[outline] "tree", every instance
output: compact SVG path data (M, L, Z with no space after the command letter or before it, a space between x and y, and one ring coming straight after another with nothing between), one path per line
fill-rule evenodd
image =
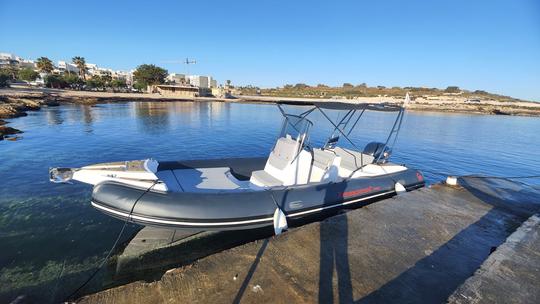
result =
M99 75L93 75L92 78L86 81L86 85L90 88L100 89L104 87L105 85L104 81L102 79Z
M86 80L86 71L87 71L85 59L84 57L76 56L72 58L72 63L76 65L79 71L79 76L84 80Z
M367 84L366 83L362 83L357 86L358 87L363 88L367 88Z
M67 84L63 77L59 75L54 74L50 74L45 77L45 85L50 88L63 88L67 87Z
M35 81L39 76L39 74L32 69L30 68L24 68L18 71L18 78L22 80L29 81Z
M78 76L74 74L65 73L63 76L63 79L68 86L72 88L78 88L83 85L84 82Z
M4 69L0 69L0 88L2 87L6 87L9 85L9 81L13 79L12 78L10 74Z
M113 89L122 89L127 87L126 82L124 79L113 79L110 84Z
M476 94L487 95L488 93L486 91L482 90L476 90L472 93Z
M302 89L310 87L306 84L302 83L298 83L293 87L297 89Z
M101 79L103 82L104 86L110 86L113 79L112 78L111 74L108 72L107 72L102 75L101 74Z
M50 73L54 70L54 67L52 61L46 57L39 57L36 61L36 65L39 71L42 72L49 74Z
M160 84L164 83L165 79L168 75L168 71L160 67L158 67L152 64L143 64L138 66L136 70L134 71L133 76L134 80L137 82L138 86L144 88L150 85Z
M11 65L7 65L2 68L4 73L8 74L9 75L11 80L15 80L18 79L19 68L18 68L15 66Z
M445 90L446 93L457 93L461 92L460 88L457 86L448 86Z
M146 90L147 87L137 82L136 81L133 85L133 89L134 88L139 91L143 91Z
M227 86L231 86L231 80L226 80Z
M354 86L350 83L343 83L342 87L345 88L351 88Z

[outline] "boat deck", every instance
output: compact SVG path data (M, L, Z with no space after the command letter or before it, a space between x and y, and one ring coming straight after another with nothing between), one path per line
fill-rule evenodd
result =
M494 303L509 300L522 303L538 301L540 290L536 285L540 277L540 250L539 221L533 216L540 211L540 189L516 182L500 179L461 178L462 187L438 185L404 194L289 231L279 236L249 243L199 259L197 263L168 271L159 281L148 283L139 281L80 298L78 303L168 303L172 298L191 303L288 303L339 302L381 303L394 302L423 303L462 302ZM160 255L153 252L153 260L158 260Z

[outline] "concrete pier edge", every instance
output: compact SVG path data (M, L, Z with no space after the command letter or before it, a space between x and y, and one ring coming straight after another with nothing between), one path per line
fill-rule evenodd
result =
M359 302L364 303L397 302L420 303L474 303L538 302L539 291L535 284L540 276L539 262L538 214L540 210L540 194L538 190L521 183L502 179L460 178L460 186L437 185L411 192L298 228L292 229L281 235L242 245L202 258L189 265L167 271L159 280L152 282L135 282L79 298L78 303L267 303ZM520 271L508 272L505 263ZM493 272L497 276L505 271L507 276L493 278ZM506 293L502 297L497 291Z

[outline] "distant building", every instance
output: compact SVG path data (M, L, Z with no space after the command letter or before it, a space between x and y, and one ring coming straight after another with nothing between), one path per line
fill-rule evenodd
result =
M210 88L216 88L218 87L217 82L216 80L211 78L210 83Z
M17 58L15 55L7 53L0 53L0 67L3 66L16 65L18 62Z
M170 73L166 78L167 81L174 83L182 84L186 84L187 83L186 79L186 75L184 74L174 73Z
M192 98L202 96L209 96L210 93L208 88L201 88L189 85L175 84L170 84L168 85L165 84L161 85L154 85L148 86L148 92L151 93L158 94L169 97L188 98Z
M36 64L31 60L27 60L13 54L7 53L0 53L0 67L5 66L12 66L20 68L27 68L36 69Z
M19 67L22 68L29 68L35 70L37 69L37 67L36 63L32 60L29 60L23 59L19 61Z
M210 88L209 81L210 80L208 76L191 75L187 75L186 78L189 84L199 87L204 88Z
M216 87L218 86L211 88L211 93L214 97L223 98L234 98L234 95L238 95L239 94L238 90L235 89L227 86L223 87L224 86Z
M79 72L79 68L74 64L68 62L62 61L58 61L58 70L61 72L66 72L78 74Z

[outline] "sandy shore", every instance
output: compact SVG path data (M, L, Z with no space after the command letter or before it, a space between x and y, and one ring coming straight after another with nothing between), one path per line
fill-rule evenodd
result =
M0 89L0 140L21 132L15 129L6 126L6 122L2 120L26 115L26 111L38 110L43 106L56 106L66 103L89 104L132 101L209 101L255 103L271 103L281 100L316 102L327 101L322 99L255 96L247 96L241 95L233 99L227 99L208 97L186 98L175 98L157 94L135 93L121 93L86 91L79 91L39 88L18 87ZM413 102L408 106L408 110L420 111L481 114L494 115L540 116L540 103L530 102L504 102L493 100L479 100L471 102L460 96L440 96L427 99L413 97ZM353 99L332 99L336 101L348 103L366 102L373 103L381 103L386 102L398 104L403 103L403 98L389 97L362 97Z

